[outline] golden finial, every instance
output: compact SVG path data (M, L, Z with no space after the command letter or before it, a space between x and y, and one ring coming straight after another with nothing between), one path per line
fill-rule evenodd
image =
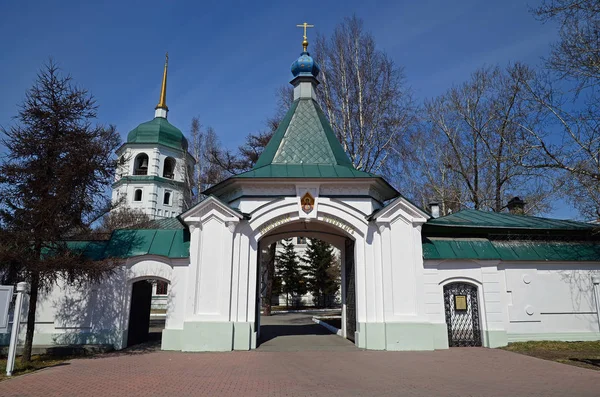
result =
M304 29L303 41L302 43L304 52L307 52L308 42L306 32L307 34L307 28L312 28L315 26L313 25L309 25L309 24L305 22L302 24L298 24L297 27L300 27Z
M163 109L168 110L168 108L166 104L166 96L167 80L168 58L168 51L165 56L165 61L163 77L160 97L160 101L156 107L156 109Z

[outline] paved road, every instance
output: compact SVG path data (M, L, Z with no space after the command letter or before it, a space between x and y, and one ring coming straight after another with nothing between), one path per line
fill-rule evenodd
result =
M328 333L307 323L307 315L289 315L264 319L263 343L256 351L217 353L189 353L157 351L151 344L91 358L73 360L61 365L0 382L0 396L104 396L297 396L475 396L495 397L518 396L600 396L600 372L569 366L495 349L475 348L460 348L431 352L384 352L360 350L340 337Z
M345 339L332 333L325 328L313 322L312 319L313 315L323 315L329 313L317 312L307 312L303 313L287 313L275 314L269 317L261 316L261 331L260 344L257 351L312 351L316 350L339 351L354 351L358 350L352 342Z
M66 364L0 382L0 396L104 396L337 396L484 396L488 397L525 396L600 396L600 373L503 351L480 348L457 348L450 350L431 352L317 351L293 352L263 352L259 351L220 353L134 352L109 354L101 358L72 360Z

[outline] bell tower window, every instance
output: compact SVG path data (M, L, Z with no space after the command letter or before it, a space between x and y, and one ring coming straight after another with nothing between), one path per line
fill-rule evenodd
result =
M174 158L170 157L167 157L164 162L163 173L163 177L171 179L174 179L174 175L175 167L176 162Z
M144 153L140 153L142 154L137 155L135 159L134 166L134 175L147 175L148 173L148 155Z
M165 205L171 205L171 193L170 191L166 191L164 194L164 198L163 203Z
M142 189L136 189L134 193L134 201L138 202L141 201L142 201Z

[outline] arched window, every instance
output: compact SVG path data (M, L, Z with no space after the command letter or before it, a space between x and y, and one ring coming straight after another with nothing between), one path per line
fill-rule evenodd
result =
M163 173L163 177L171 179L174 179L174 174L176 162L174 158L170 157L167 157L164 162Z
M136 189L134 195L134 201L142 201L142 189Z
M148 161L149 159L147 154L143 153L140 154L135 157L134 168L134 175L147 175L148 173Z
M171 203L171 192L169 191L165 191L164 195L163 204L166 205L170 205Z
M156 286L156 295L167 295L168 291L168 283L163 281L158 280Z

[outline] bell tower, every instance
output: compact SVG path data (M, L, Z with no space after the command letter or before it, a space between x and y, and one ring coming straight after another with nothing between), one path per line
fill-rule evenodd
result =
M118 158L115 182L113 183L112 201L119 204L117 208L124 206L141 210L152 219L159 219L175 217L191 205L191 188L190 183L195 160L188 152L188 141L180 130L167 121L168 108L166 104L168 61L168 53L165 62L159 102L155 109L155 117L150 121L140 124L128 134L126 142L116 152Z

